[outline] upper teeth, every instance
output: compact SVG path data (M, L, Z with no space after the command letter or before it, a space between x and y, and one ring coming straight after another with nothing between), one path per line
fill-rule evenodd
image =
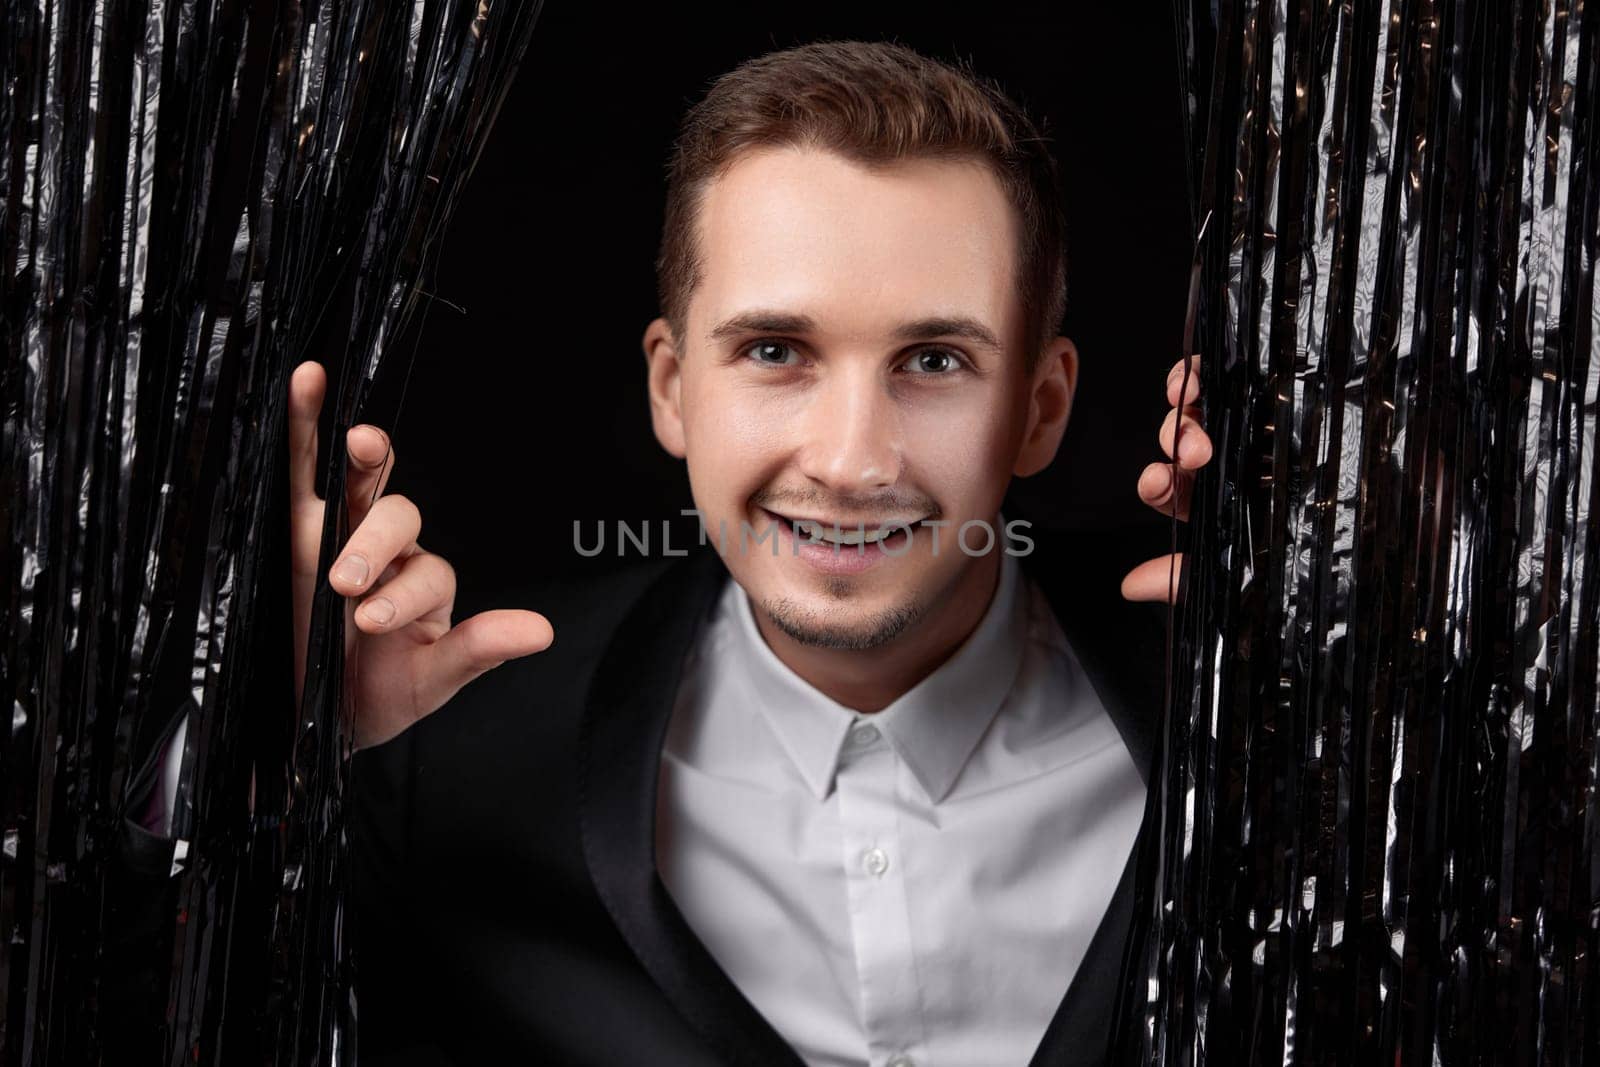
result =
M797 531L815 539L820 539L837 545L859 545L865 543L875 543L898 530L899 525L871 530L860 527L849 529L827 526L811 520L795 520L793 524Z

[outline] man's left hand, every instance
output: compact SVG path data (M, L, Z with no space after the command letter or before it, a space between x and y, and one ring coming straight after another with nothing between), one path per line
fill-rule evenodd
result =
M1163 514L1174 515L1180 520L1187 521L1196 471L1212 459L1213 447L1199 420L1199 356L1191 356L1187 387L1180 398L1186 361L1181 360L1171 369L1166 381L1167 398L1172 407L1160 428L1159 437L1162 449L1169 457L1173 457L1175 436L1178 443L1176 472L1170 462L1155 462L1146 467L1139 478L1137 490L1142 501ZM1175 575L1182 570L1182 557L1181 553L1150 560L1136 567L1123 578L1122 595L1129 600L1167 602L1177 598Z

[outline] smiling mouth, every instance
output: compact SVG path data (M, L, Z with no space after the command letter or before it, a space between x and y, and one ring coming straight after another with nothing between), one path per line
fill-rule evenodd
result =
M923 520L894 518L867 521L859 519L851 523L828 518L789 516L763 509L767 514L778 521L792 534L807 541L845 547L853 547L897 542L900 537L910 537L913 528Z

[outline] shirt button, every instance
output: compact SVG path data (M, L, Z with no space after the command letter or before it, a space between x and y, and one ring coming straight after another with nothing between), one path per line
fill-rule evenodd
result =
M899 1054L894 1056L887 1061L885 1067L914 1067L914 1062L910 1056L903 1054Z
M881 735L879 730L871 724L856 724L850 731L849 739L852 746L856 748L864 748L878 740Z
M886 853L880 848L873 847L864 854L863 863L866 870L874 876L882 876L889 867L889 859Z

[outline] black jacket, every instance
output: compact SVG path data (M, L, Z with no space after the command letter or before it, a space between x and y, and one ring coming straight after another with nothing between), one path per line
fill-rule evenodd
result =
M547 652L505 664L466 687L447 705L396 738L355 755L350 786L360 1063L519 1063L679 1065L796 1065L801 1061L726 976L689 928L655 872L654 843L658 762L682 662L728 573L714 553L702 548L684 559L651 562L595 585L526 602L551 618L558 638ZM1162 611L1121 601L1117 583L1143 547L1123 538L1034 532L1037 548L1020 562L1046 592L1065 633L1147 780L1164 680ZM1088 1066L1103 1061L1132 903L1132 860L1116 895L1032 1062ZM523 597L500 597L494 606L514 606Z

